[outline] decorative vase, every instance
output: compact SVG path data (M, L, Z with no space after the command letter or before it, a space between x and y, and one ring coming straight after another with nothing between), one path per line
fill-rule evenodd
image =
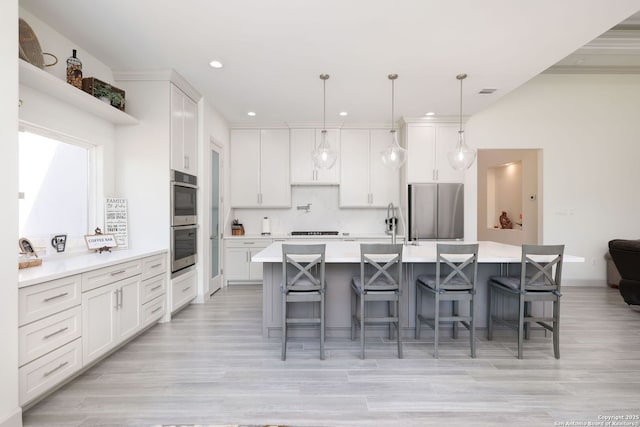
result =
M79 89L82 89L82 63L76 56L77 53L76 49L73 49L72 56L67 59L67 71L66 69L67 77L67 83L72 85Z

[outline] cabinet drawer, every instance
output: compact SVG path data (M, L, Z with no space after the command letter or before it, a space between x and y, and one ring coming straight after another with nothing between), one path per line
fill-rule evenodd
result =
M167 254L161 254L142 259L142 280L147 279L166 272L167 260Z
M81 300L81 275L75 275L42 283L37 285L21 288L19 290L19 325L21 326L50 315L67 309L80 304Z
M142 273L142 264L141 260L136 260L132 261L126 262L109 267L99 269L82 274L82 293L105 285Z
M166 275L162 275L158 276L142 281L141 288L141 299L142 305L156 298L161 295L166 293Z
M255 248L266 248L272 243L271 239L247 240L242 239L234 240L229 239L225 241L225 248L244 248L248 249Z
M51 351L81 336L81 307L77 306L19 328L19 365L22 366Z
M23 405L52 388L82 368L82 352L81 337L52 352L20 368L19 369L19 404Z
M188 302L196 296L196 271L192 270L184 274L172 279L172 312Z
M162 295L151 301L143 305L142 319L142 323L143 327L144 327L158 320L165 314L166 308L166 299L164 295Z

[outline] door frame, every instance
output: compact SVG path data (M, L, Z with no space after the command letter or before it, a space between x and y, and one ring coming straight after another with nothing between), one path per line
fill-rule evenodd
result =
M206 296L208 297L212 295L224 285L222 270L223 260L222 240L224 227L223 221L224 203L224 146L213 137L210 137L207 161L207 183L206 188L210 189L206 194L206 211L205 213L206 227L204 235L206 244L204 249L205 279L207 286ZM216 152L219 157L219 202L218 222L219 226L218 233L219 243L218 262L220 274L213 278L211 276L211 238L213 231L211 226L212 222L212 211L213 201L211 195L212 190L211 186L213 175L211 164L211 152Z

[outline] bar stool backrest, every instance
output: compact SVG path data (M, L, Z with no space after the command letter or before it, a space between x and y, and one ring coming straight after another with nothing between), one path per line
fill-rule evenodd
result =
M283 287L288 291L316 291L324 289L325 279L325 244L300 245L282 244L282 267Z
M361 244L361 282L365 291L375 290L380 291L399 291L402 274L402 260L403 244Z
M564 247L564 245L528 245L524 244L522 248L520 291L541 291L560 292Z
M436 291L449 288L452 290L461 289L467 289L475 292L477 272L477 265L479 244L437 244L436 281ZM444 276L443 268L443 264L447 266L449 271L448 275Z

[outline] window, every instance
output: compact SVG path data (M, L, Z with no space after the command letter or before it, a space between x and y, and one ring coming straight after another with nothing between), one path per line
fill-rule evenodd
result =
M19 134L19 236L29 238L38 253L55 253L50 241L54 235L67 234L65 252L80 248L85 248L84 235L88 233L88 227L90 192L90 148L70 143L26 131Z

